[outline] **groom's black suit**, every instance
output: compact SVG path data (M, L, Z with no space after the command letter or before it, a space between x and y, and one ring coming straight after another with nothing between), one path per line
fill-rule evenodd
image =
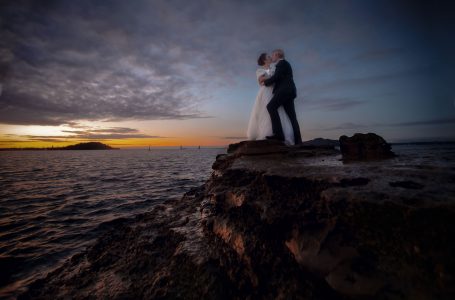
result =
M265 86L269 86L275 84L273 88L273 96L267 106L267 109L271 117L272 127L274 135L278 138L284 140L284 136L280 118L278 112L278 108L282 106L289 117L293 128L295 144L302 143L299 125L297 119L294 104L294 100L296 97L296 88L293 79L293 74L291 66L286 60L282 59L277 63L274 75L264 81Z

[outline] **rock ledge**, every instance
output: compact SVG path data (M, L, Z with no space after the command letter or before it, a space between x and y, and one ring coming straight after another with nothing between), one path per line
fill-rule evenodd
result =
M88 250L73 257L45 278L34 283L20 299L68 298L161 299L337 299L452 299L455 294L455 244L450 241L455 234L454 185L454 169L451 165L444 170L406 166L397 158L382 162L342 163L340 153L332 147L287 147L280 143L268 141L253 141L231 145L227 154L218 156L213 166L214 172L204 185L185 194L182 199L155 206L152 212L137 217L118 226L117 230L102 237Z

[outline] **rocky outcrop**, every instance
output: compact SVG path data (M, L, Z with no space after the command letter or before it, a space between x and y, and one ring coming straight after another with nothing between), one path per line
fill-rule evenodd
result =
M321 138L317 138L315 139L303 142L302 145L307 146L318 146L316 147L324 146L335 147L339 147L339 142L338 140L334 140Z
M378 135L371 133L366 134L356 133L352 137L348 137L344 135L340 137L339 141L340 145L340 149L344 160L362 160L381 159L394 157L395 155L391 150L391 145L386 142L383 138Z
M450 239L455 234L454 185L454 166L436 170L408 163L406 169L398 158L381 162L342 163L340 154L334 148L309 146L287 147L277 141L255 141L230 145L227 154L218 156L213 166L214 172L204 185L187 193L180 201L170 201L135 219L119 221L116 230L102 237L86 251L73 257L45 278L34 283L21 299L65 298L198 299L452 299L454 295L455 246Z

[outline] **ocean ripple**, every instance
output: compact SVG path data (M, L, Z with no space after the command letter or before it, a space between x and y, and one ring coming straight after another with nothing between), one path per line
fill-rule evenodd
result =
M211 166L217 154L224 153L225 149L187 149L183 150L167 149L153 149L152 151L136 150L104 151L12 151L0 152L0 253L0 297L14 297L32 281L44 275L74 253L78 252L103 233L119 223L127 221L135 215L149 211L155 205L169 199L178 199L191 188L203 184L211 172Z

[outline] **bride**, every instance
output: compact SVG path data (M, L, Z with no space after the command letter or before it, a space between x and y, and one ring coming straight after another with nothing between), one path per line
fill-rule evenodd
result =
M273 95L272 91L274 86L268 86L260 85L260 87L256 98L250 118L247 131L247 136L248 140L261 140L273 134L271 119L266 107ZM272 76L275 70L275 64L272 63L271 57L266 54L268 53L262 53L258 59L258 63L259 67L256 71L256 76L258 80L261 76L265 75L268 77ZM279 107L278 111L281 121L285 139L285 143L288 145L294 145L294 136L291 122L283 107Z

